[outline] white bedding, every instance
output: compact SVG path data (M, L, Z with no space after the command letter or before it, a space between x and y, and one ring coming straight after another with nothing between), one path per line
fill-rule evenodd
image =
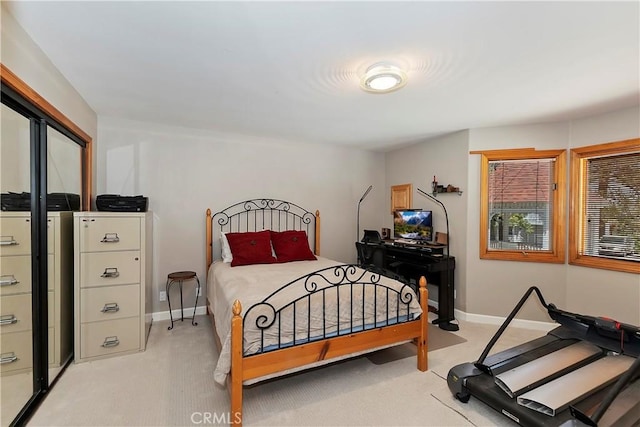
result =
M317 261L302 261L279 264L267 264L232 267L227 263L217 261L212 264L209 271L208 296L214 316L216 329L222 344L221 352L214 375L215 381L223 385L230 370L230 325L232 314L232 303L237 299L241 302L243 316L250 307L287 283L315 271L341 264L319 256ZM340 318L336 311L328 310L323 319L321 303L317 304L320 310L314 311L315 301L322 302L322 294L315 294L311 306L311 324L307 326L307 308L305 298L296 309L296 341L335 334L338 327L342 331L353 327L354 331L362 328L362 288L357 285L353 287L353 310L350 310L351 304L347 304L352 292L350 287L340 287ZM279 333L277 327L267 330L263 342L254 321L245 321L244 346L245 355L252 354L260 350L262 345L267 348L271 345L278 345L279 338L282 343L289 341L293 331L291 319L292 309L287 309L282 317ZM364 324L370 327L375 323L383 323L390 319L394 321L397 314L394 301L389 301L392 307L391 314L387 315L386 292L383 288L379 288L376 296L369 287L365 292L365 314ZM309 294L304 288L305 284L301 283L287 289L287 293L277 293L279 297L270 302L278 309L293 299ZM399 315L415 318L422 312L417 298L414 293L409 310L401 304ZM318 288L328 287L325 297L327 301L337 296L336 288L321 280L317 280ZM383 277L379 282L399 291L404 287L402 283ZM335 280L330 269L325 276ZM355 320L351 326L350 318Z

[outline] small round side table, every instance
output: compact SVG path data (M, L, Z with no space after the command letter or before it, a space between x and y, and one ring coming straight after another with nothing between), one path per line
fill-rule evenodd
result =
M170 288L175 283L179 283L181 306L181 321L184 321L183 302L183 282L190 280L195 279L197 283L196 291L196 295L193 315L191 321L192 325L196 327L197 323L195 320L195 314L197 306L198 296L199 295L201 286L196 273L192 271L181 271L177 272L173 272L168 275L166 286L167 301L169 306L169 311L172 325L167 328L172 331L174 322L172 312L170 298Z

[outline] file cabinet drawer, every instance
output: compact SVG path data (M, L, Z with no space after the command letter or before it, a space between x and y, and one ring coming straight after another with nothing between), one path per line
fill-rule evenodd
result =
M80 218L80 233L79 240L81 252L123 251L140 249L140 219L133 217L87 217L85 218Z
M140 251L126 251L124 252L108 252L82 253L80 257L81 288L90 287L107 286L138 283L140 282Z
M30 292L32 291L31 268L31 256L27 255L20 255L16 256L6 256L0 257L0 295L7 295ZM48 255L48 290L53 291L55 282L55 272L56 268L54 255Z
M81 290L81 299L80 303L81 311L81 322L88 322L118 319L127 317L138 316L140 309L140 289L138 284L133 285L113 286L94 288L85 288Z
M8 372L24 369L31 368L33 364L32 361L32 332L30 330L21 332L4 334L0 335L0 351L1 355L0 366L0 372L4 374Z
M129 318L98 322L85 323L81 324L81 358L87 358L135 350L140 348L140 317Z
M19 293L31 292L31 255L17 255L15 256L4 256L0 257L0 295L4 296L7 295Z
M31 222L29 217L2 217L0 220L0 255L31 255Z
M0 218L0 255L31 255L31 220L29 214L25 214L15 217L4 217ZM52 218L48 218L47 223L47 240L48 238L47 254L54 254L55 229Z
M0 299L0 331L2 334L7 333L13 333L23 331L27 331L32 329L32 308L31 293L5 296Z

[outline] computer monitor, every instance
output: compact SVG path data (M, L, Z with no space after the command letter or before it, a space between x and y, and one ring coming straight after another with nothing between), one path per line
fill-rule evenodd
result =
M406 239L424 241L432 241L432 235L433 226L432 219L432 211L416 209L409 210L398 210L394 212L394 239Z

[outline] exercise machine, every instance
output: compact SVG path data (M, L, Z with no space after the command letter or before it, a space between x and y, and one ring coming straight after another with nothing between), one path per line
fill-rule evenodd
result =
M522 426L553 426L572 427L595 426L640 426L640 328L607 318L577 314L561 310L552 304L547 304L538 288L532 286L520 300L487 345L477 361L457 365L449 371L447 380L450 390L459 401L466 403L473 396ZM549 315L559 326L541 337L495 354L489 355L490 351L529 297L534 292Z

